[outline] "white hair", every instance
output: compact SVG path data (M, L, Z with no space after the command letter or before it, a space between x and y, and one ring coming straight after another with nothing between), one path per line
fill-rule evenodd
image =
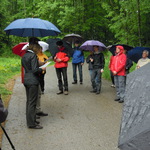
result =
M147 57L149 55L149 51L145 50L142 52L147 54Z

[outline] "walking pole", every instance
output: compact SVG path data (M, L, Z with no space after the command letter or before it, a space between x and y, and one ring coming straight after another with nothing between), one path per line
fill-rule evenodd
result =
M15 148L10 139L3 126L0 124L1 127L7 138L13 150L15 150Z

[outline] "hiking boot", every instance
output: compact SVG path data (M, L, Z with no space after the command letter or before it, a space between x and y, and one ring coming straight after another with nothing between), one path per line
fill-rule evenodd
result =
M100 94L100 91L97 91L96 94Z
M114 99L114 101L119 101L120 99L121 98L118 98Z
M63 91L60 91L56 93L58 94L56 95L63 94Z
M77 84L77 81L73 81L75 82L72 82L72 84Z
M120 100L117 102L122 103L124 102L124 100Z
M29 126L30 129L42 129L43 127L39 125L34 125L36 126Z
M48 116L48 114L43 112L39 112L35 114L38 116Z
M92 90L89 92L93 93L96 93L96 90Z

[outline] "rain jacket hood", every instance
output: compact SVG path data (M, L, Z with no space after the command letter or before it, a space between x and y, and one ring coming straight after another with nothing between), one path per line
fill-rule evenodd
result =
M123 53L124 51L124 47L122 46L117 46L115 47L120 49L120 52L117 54L115 51L116 55L119 55Z

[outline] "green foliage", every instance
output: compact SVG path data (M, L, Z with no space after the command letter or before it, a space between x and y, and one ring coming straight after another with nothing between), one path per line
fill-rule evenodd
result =
M103 52L105 60L105 64L104 71L102 74L102 77L108 80L110 80L110 71L108 67L109 65L110 58L112 54L108 51L107 50Z
M124 1L124 0L119 1L111 0L113 1L108 1L103 3L103 7L107 12L107 13L106 17L110 19L109 27L110 29L114 34L116 41L115 43L122 43L134 46L148 46L150 45L149 38L148 34L150 33L150 29L148 28L149 20L147 17L149 16L150 5L148 5L148 0L141 1L135 0L130 1L128 0Z
M58 37L62 38L69 33L74 33L81 34L85 40L92 39L96 39L101 41L106 45L110 45L118 43L128 44L132 46L150 46L150 39L149 35L150 31L149 25L150 21L149 22L150 9L149 0L134 0L130 1L118 0L85 0L87 1L79 0L67 0L63 1L59 0L23 0L16 0L8 1L10 0L5 0L1 2L0 11L0 21L1 19L0 28L1 26L0 38L2 42L0 44L0 51L3 53L7 47L12 47L20 42L26 41L29 39L20 37L10 36L8 40L8 38L5 34L3 30L8 24L14 20L22 18L32 17L36 17L47 20L55 24L62 32ZM49 37L45 37L40 39L46 41Z
M106 46L119 43L123 44L127 44L133 46L140 46L150 47L150 30L149 26L150 22L149 18L150 14L150 9L149 0L92 0L62 0L10 0L5 0L1 1L0 10L0 56L5 58L12 57L17 60L19 60L19 56L14 56L12 53L12 47L19 43L28 41L28 38L19 37L10 35L9 37L5 34L4 30L8 24L17 19L31 17L37 17L51 22L57 26L61 30L61 34L57 37L59 38L63 38L65 34L74 33L81 34L85 41L86 40L94 39L103 42ZM109 70L106 70L108 67L110 52L104 52L106 60L105 69L103 76L109 80ZM8 66L4 66L5 70L0 70L8 79L9 77L6 72L18 72L15 70L16 66L11 66L12 70ZM50 38L56 38L56 37L42 37L41 40L45 41ZM6 80L1 78L0 83ZM12 64L16 64L13 61ZM49 53L45 52L49 55Z
M8 82L8 80L11 78L15 75L19 73L20 73L20 58L18 57L10 58L12 57L1 57L0 60L0 93L4 95L10 94L12 93L3 86Z

